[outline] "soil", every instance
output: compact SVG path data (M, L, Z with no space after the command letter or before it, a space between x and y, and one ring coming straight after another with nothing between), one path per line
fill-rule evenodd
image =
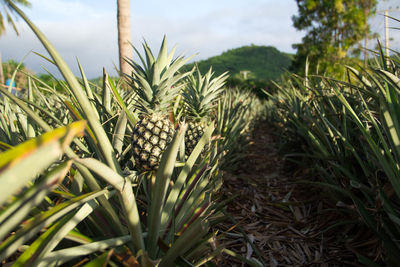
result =
M235 171L225 172L222 193L225 197L237 196L225 207L232 218L219 227L223 237L221 243L229 250L247 259L254 259L266 266L361 266L355 253L359 253L370 258L381 256L381 251L378 242L371 233L358 222L352 207L342 207L330 199L324 189L302 182L306 180L314 180L310 173L309 168L304 168L289 162L278 152L277 145L278 138L266 122L260 122L255 128L245 158L240 161ZM248 266L243 261L224 253L219 260L218 266Z

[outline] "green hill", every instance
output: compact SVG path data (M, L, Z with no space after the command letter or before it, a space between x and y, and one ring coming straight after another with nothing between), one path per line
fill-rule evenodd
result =
M292 55L280 52L279 50L274 47L268 46L261 46L251 45L229 50L218 56L211 57L206 60L196 62L199 66L202 73L206 73L211 65L214 71L218 75L226 71L233 77L241 75L245 75L243 71L247 71L247 78L267 81L277 79L290 66L292 59ZM194 62L186 66L188 70L193 66Z

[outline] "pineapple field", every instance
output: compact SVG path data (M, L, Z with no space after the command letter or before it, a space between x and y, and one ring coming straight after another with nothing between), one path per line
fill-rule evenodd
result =
M48 40L20 9L14 6L15 11L23 18L45 47L64 78L57 80L57 88L28 73L26 94L20 98L12 94L10 88L1 88L1 191L1 262L5 265L23 266L68 265L110 265L141 266L202 265L215 261L225 249L217 245L222 233L215 228L222 221L226 220L224 198L216 195L223 182L223 166L233 166L240 158L240 144L245 142L246 133L251 130L253 118L260 116L261 101L251 101L252 93L225 89L226 73L216 76L211 69L204 74L196 67L189 71L180 71L189 58L174 55L175 48L168 52L166 37L162 42L158 54L153 53L147 43L143 43L143 53L135 49L141 62L128 61L134 70L131 75L123 73L120 80L111 79L104 70L102 85L90 83L78 61L82 76L77 78Z
M13 9L30 27L50 55L46 60L55 65L64 77L50 83L30 73L16 69L11 80L22 75L28 87L22 96L14 96L10 87L0 86L0 260L3 266L362 266L395 266L400 260L400 166L400 54L388 57L380 47L366 66L347 66L343 76L338 78L310 74L306 71L304 76L287 73L269 91L228 84L229 73L216 74L211 67L204 73L196 63L189 69L187 64L193 57L175 56L175 47L169 50L166 36L155 53L144 40L141 48L133 48L140 60L126 59L133 71L112 79L104 69L101 82L90 82L78 60L80 76L76 76L47 38L18 7L10 3Z

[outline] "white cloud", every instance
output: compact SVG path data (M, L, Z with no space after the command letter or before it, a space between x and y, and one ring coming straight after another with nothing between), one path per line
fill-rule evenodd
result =
M189 1L173 0L167 1L149 0L145 2L132 1L131 7L132 23L132 43L142 51L141 44L144 37L156 54L164 34L166 33L170 47L177 44L177 54L183 53L188 56L198 53L194 60L199 60L214 56L233 48L251 44L273 46L284 52L295 52L292 48L292 44L300 42L304 33L296 31L292 26L291 17L298 12L295 0L253 0L249 1L233 0L217 0ZM23 8L28 16L44 33L53 44L76 74L79 73L76 62L76 57L80 61L89 78L101 76L103 66L110 74L114 74L114 64L118 65L117 48L116 13L116 1L104 0L31 0L32 8ZM21 36L17 38L10 27L5 36L0 36L0 50L3 60L13 59L20 60L31 50L47 55L41 44L21 19L17 22ZM30 54L24 62L27 66L37 72L44 72L40 65L46 66L53 73L57 73L56 69L51 67L46 61L35 54ZM392 48L399 50L400 30L390 30ZM381 35L381 40L384 41L383 28L383 16L376 18L373 26ZM389 6L395 6L396 0L390 0L381 3L377 9L381 10ZM396 17L400 13L392 13ZM393 22L392 26L399 26Z
M109 71L113 73L114 65L117 61L116 26L115 18L108 14L98 15L92 16L70 18L59 20L40 20L34 22L55 47L75 73L79 74L76 59L77 57L83 66L89 77L96 77L101 75L103 66ZM20 36L16 36L9 28L6 34L0 38L0 50L4 61L10 59L19 60L31 50L47 56L49 56L41 44L28 27L21 20L17 24L20 32ZM27 67L37 72L44 72L42 65L49 69L52 72L58 73L57 70L39 56L33 54L28 56L24 62Z
M74 20L77 18L85 19L83 18L94 18L109 13L110 9L105 9L101 7L105 6L100 3L105 1L103 0L84 0L86 1L78 0L51 0L51 2L48 0L30 0L32 7L28 9L29 8L23 8L28 15L28 16L36 21L61 21ZM114 7L115 5L111 6Z
M296 7L284 0L277 5L277 10L271 9L271 5L263 4L248 6L242 9L230 7L220 8L203 15L182 20L164 17L152 18L141 16L133 18L134 22L133 25L147 25L144 27L133 27L133 36L144 36L147 40L151 40L155 37L167 34L169 40L177 41L178 45L185 51L189 51L189 54L199 52L197 59L202 59L210 57L232 48L251 44L275 46L282 51L289 52L295 52L290 45L301 40L301 34L291 27L291 13Z
M156 54L163 36L166 33L170 46L177 44L177 55L184 52L187 56L197 53L196 60L204 59L221 53L230 49L250 44L263 45L272 45L285 52L295 52L292 48L292 44L300 42L304 33L296 31L292 26L291 17L298 12L295 1L289 0L254 0L248 1L230 0L218 0L188 1L174 0L168 1L150 0L146 2L132 2L132 32L133 44L141 49L141 42L146 39ZM113 74L114 64L118 64L117 51L116 10L116 2L107 0L51 0L32 0L32 9L25 9L29 16L42 30L77 74L76 57L78 57L89 77L100 77L103 67ZM7 35L0 37L0 48L4 61L9 58L20 59L30 50L45 53L41 45L25 25L21 30L21 35L18 39L9 29ZM26 65L39 72L41 63L47 65L43 59L35 55L30 55L26 60ZM399 50L400 30L390 30L392 48ZM383 17L377 18L373 25L380 34L383 42ZM396 1L390 0L387 5L392 5ZM394 21L391 26L399 26ZM381 5L377 9L387 8ZM23 25L22 20L17 23Z
M166 1L150 0L145 3L132 2L132 43L141 50L141 43L144 37L157 54L163 35L167 35L169 46L177 45L177 54L183 53L188 56L198 53L194 60L199 60L214 56L233 48L251 44L273 46L284 52L295 52L292 48L292 44L300 42L303 33L295 30L292 26L291 16L297 13L297 7L295 1L263 0L241 1L230 0L206 0L193 2L176 0ZM51 0L31 0L32 8L23 8L28 15L50 40L76 74L79 74L76 62L77 57L85 70L89 78L101 76L103 66L109 73L114 74L114 65L118 64L117 49L116 12L116 2L107 0ZM17 38L10 28L6 35L0 38L0 50L3 60L12 59L19 60L31 50L47 55L37 39L23 22L19 19L18 23L21 35ZM44 72L39 65L44 65L52 72L57 72L46 61L33 54L25 60L25 64L36 72ZM392 46L396 48L399 38L399 31L391 30Z
M140 14L134 13L137 9L133 6L132 19L132 30L133 44L139 48L144 37L151 46L154 52L157 52L163 35L166 34L170 45L178 44L178 54L185 52L185 55L199 54L195 59L204 59L218 54L229 49L251 44L266 45L272 45L283 51L292 51L291 44L299 40L300 36L291 28L290 11L288 2L278 4L281 11L274 11L270 5L262 4L247 5L243 3L235 7L231 5L224 6L208 11L209 6L205 2L198 8L202 11L190 17L187 13L174 12L166 13L165 7L161 6L162 11ZM49 5L47 0L32 0L32 8L25 11L51 41L73 70L78 73L75 57L79 59L89 77L100 76L104 66L109 72L113 72L114 64L118 64L117 53L117 41L115 3L99 10L91 1L78 1L54 0ZM41 45L36 38L26 26L22 26L21 35L18 39L10 30L5 37L0 38L0 45L4 60L10 58L18 60L30 50L45 53ZM30 55L25 61L26 65L37 72L43 72L40 67L41 63L52 71L56 71L37 55ZM36 14L38 9L41 15Z
M117 50L116 9L116 4L103 6L99 5L103 0L94 1L94 0L79 1L63 0L52 0L51 4L46 0L32 0L32 9L24 8L28 16L46 36L55 47L75 73L79 73L76 60L78 58L83 67L88 77L97 77L101 75L103 66L112 74L115 75L114 66L118 64ZM20 18L17 23L20 34L18 38L10 27L5 36L0 37L0 50L3 60L14 59L18 61L31 50L48 56L43 47L25 23ZM57 70L39 56L31 54L24 61L25 65L36 72L45 72L41 66L42 65L53 73L58 73Z

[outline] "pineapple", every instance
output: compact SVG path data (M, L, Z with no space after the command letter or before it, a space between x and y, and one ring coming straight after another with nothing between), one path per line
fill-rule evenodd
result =
M125 74L129 81L131 87L137 95L137 100L136 107L140 113L139 120L132 129L132 152L136 168L142 171L152 171L158 168L162 154L172 139L174 132L174 127L168 118L169 108L176 97L180 92L183 85L177 83L182 79L186 77L189 73L179 73L178 70L191 58L185 59L181 56L173 60L174 48L168 55L167 51L166 38L164 37L158 57L154 57L151 50L145 41L143 45L146 60L144 60L136 49L135 50L141 60L143 67L131 60L129 62L132 66L134 70L132 76Z
M185 153L189 156L203 134L206 127L212 118L211 114L217 99L220 95L223 86L228 76L226 72L219 76L212 79L213 73L211 67L206 75L202 76L197 65L196 68L195 74L191 74L187 79L186 89L183 93L183 98L186 109L186 118L188 122L188 126L185 137Z

